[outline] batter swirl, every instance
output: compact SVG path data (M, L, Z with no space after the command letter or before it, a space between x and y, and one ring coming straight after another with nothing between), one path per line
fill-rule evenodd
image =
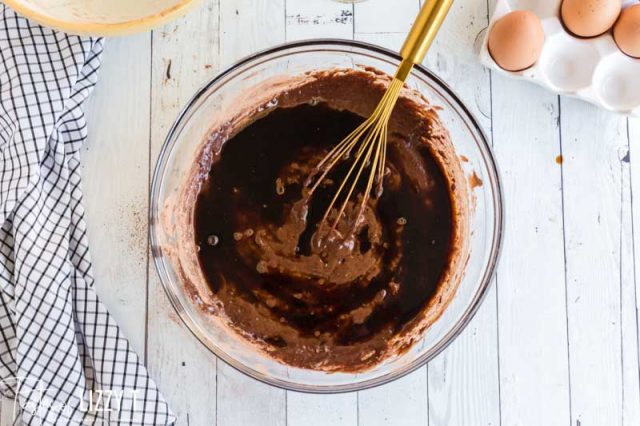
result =
M276 359L293 366L331 371L361 371L409 348L424 329L442 312L456 288L451 268L458 261L465 208L455 182L461 177L447 134L442 127L434 110L402 97L391 121L384 192L370 199L353 233L349 232L359 205L356 199L347 209L331 238L322 238L318 224L350 163L339 166L310 199L303 182L325 152L357 126L385 89L374 72L355 72L329 73L312 77L296 91L282 91L277 99L280 106L267 113L257 114L238 129L216 133L220 139L204 148L213 152L207 172L200 174L192 219L194 251L209 293L200 297L216 307L215 314L226 319L234 330Z

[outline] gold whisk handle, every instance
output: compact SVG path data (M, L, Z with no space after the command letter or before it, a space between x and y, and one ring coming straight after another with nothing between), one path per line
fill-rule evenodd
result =
M405 81L411 70L414 65L422 62L445 18L454 0L425 0L420 12L407 36L400 53L403 59L397 71L395 78Z

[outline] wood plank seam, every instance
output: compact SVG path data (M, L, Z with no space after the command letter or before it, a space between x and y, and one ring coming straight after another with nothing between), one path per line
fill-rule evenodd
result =
M571 355L569 335L569 317L567 275L567 253L565 228L565 209L564 205L565 201L564 194L564 168L563 161L560 165L561 197L561 209L563 241L564 282L565 292L565 324L567 340L567 368L568 376L567 380L568 386L568 403L570 418L572 418L572 412L571 377L571 366L570 357ZM560 158L563 158L562 120L562 108L560 96L557 97L558 114L558 124L559 146Z

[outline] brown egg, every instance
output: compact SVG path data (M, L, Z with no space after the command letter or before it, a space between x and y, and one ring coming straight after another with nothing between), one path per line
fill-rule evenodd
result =
M518 71L526 69L534 65L540 56L545 37L540 19L534 13L527 11L514 11L497 20L490 32L488 42L488 49L495 62L502 68L509 71Z
M624 9L614 28L614 38L619 48L626 54L632 57L640 59L640 4Z
M572 34L582 37L593 37L598 36L608 31L614 24L620 14L621 8L621 0L563 0L561 8L561 16L565 26Z

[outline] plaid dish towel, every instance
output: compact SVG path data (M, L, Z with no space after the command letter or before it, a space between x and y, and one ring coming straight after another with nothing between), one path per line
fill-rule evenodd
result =
M129 424L136 425L165 425L174 423L175 419L147 372L94 291L80 184L79 151L86 137L86 125L82 107L96 82L104 40L77 37L43 28L20 17L0 3L0 347L0 391L4 396L18 399L21 423L31 425Z

